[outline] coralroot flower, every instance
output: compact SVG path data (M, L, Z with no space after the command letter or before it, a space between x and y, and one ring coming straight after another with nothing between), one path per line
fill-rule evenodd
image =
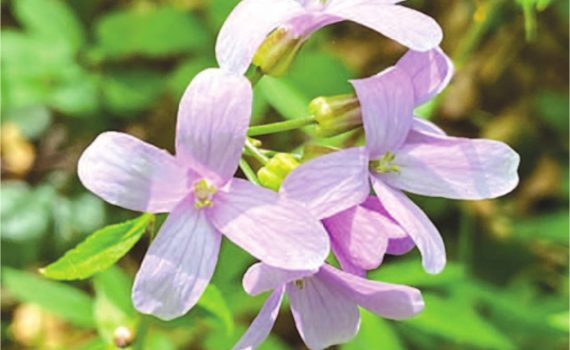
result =
M316 216L320 218L330 216L360 203L369 195L371 182L383 209L401 226L414 242L422 254L424 267L428 272L436 273L442 270L446 262L444 244L438 231L423 211L404 195L401 190L422 195L473 200L498 197L511 191L518 183L517 169L520 160L518 154L504 143L489 140L448 137L439 129L431 124L413 118L414 107L428 100L444 88L451 78L452 65L440 49L435 49L425 53L409 51L395 66L369 78L352 81L361 106L366 139L366 147L352 148L329 154L308 162L293 171L283 184L282 192L285 197L292 198L309 205Z
M272 33L269 39L273 48L282 59L289 60L311 33L325 26L346 20L355 22L372 29L414 50L425 51L436 47L442 39L442 32L436 21L421 13L396 4L398 0L243 0L236 7L227 19L219 34L216 46L216 55L220 66L238 74L243 74L254 58L256 52L268 35ZM268 51L264 54L272 55Z
M142 312L152 314L164 319L172 319L185 313L196 303L212 276L217 260L222 234L260 260L270 265L293 270L319 268L330 250L328 238L322 226L302 208L279 198L275 192L254 185L244 180L233 178L242 151L251 111L252 88L246 78L217 69L209 69L196 76L183 96L178 114L175 156L126 134L110 132L101 135L86 149L79 162L79 177L87 188L108 202L131 210L170 214L148 250L135 281L132 295L135 306Z
M360 322L359 305L383 317L398 320L409 318L422 311L424 304L420 291L410 287L368 280L339 270L325 264L317 272L303 271L288 271L270 267L264 264L259 263L250 267L243 279L244 289L251 295L256 295L264 291L273 290L257 317L235 347L234 350L252 349L261 344L270 332L277 317L284 293L287 293L297 328L304 341L310 349L323 349L336 344L347 342L358 332Z

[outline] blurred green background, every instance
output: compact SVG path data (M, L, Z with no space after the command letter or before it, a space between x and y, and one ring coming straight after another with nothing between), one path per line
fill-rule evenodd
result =
M82 188L76 174L76 162L83 149L103 130L120 130L172 151L177 102L192 77L203 68L215 65L214 48L216 33L237 0L15 0L2 2L1 102L2 112L1 137L2 325L1 342L4 349L113 349L118 326L131 330L133 349L230 349L256 314L265 297L250 298L241 289L241 276L253 259L225 240L211 290L188 315L169 323L135 313L129 299L130 285L150 240L147 234L116 267L83 282L64 283L46 280L36 272L100 227L135 217L133 213L106 204ZM455 61L458 72L444 94L418 111L454 135L491 138L507 142L521 154L521 185L509 196L493 201L464 202L414 197L442 231L450 261L444 273L433 277L422 272L417 250L403 257L389 258L370 278L416 286L423 290L427 309L416 318L402 322L387 321L364 312L360 335L340 349L569 349L568 270L569 112L568 107L568 0L415 0L404 3L434 17L444 29L443 48ZM395 62L405 49L369 30L350 23L341 23L317 32L305 45L289 73L281 78L264 77L255 89L254 124L306 116L308 103L313 97L351 92L347 79L373 74ZM311 140L311 130L260 138L266 147L289 152L308 142L348 146L363 139L360 130L331 139ZM262 349L305 349L285 306L273 331Z

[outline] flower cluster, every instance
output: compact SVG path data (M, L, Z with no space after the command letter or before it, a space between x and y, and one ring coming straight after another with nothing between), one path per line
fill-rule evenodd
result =
M406 319L421 311L424 303L419 289L365 279L367 270L379 268L385 254L400 255L418 247L426 271L437 274L445 267L446 257L442 237L426 215L403 192L457 199L493 198L510 192L517 184L518 155L506 145L496 141L450 137L430 122L414 117L414 109L442 91L451 79L454 66L438 46L442 37L440 27L429 17L389 0L244 0L231 12L218 37L216 53L220 67L207 69L193 78L179 105L174 156L124 133L104 132L86 150L79 161L78 172L83 185L108 202L135 211L170 214L151 245L136 276L132 297L137 310L168 320L183 315L197 303L214 272L223 235L260 261L244 275L243 286L250 295L273 290L254 322L234 348L251 349L262 343L271 330L286 292L299 333L309 348L320 349L350 340L360 328L358 305L388 319ZM409 51L393 66L371 77L351 81L356 95L325 98L310 104L317 124L326 136L363 125L366 141L364 146L333 151L301 164L290 157L278 155L273 160L279 172L268 189L234 176L243 152L251 114L252 84L244 75L252 63L259 74L283 74L306 39L318 28L347 19L368 27L408 47ZM326 262L330 249L340 264L339 269Z

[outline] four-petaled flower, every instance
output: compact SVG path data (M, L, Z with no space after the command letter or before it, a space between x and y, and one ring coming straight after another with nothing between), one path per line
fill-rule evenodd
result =
M294 270L317 268L322 265L329 251L329 240L321 224L298 205L282 199L274 192L254 185L247 181L232 177L236 170L242 152L251 111L252 90L247 78L217 69L208 69L196 76L183 96L178 114L175 156L128 135L114 132L102 133L86 150L79 161L78 172L82 183L90 190L108 202L131 210L157 213L171 212L150 247L135 280L132 296L136 309L168 320L184 314L196 303L211 279L217 260L222 234L260 260L269 265Z
M438 24L431 18L417 11L398 5L397 0L243 0L236 7L227 19L219 34L216 45L216 54L219 66L242 75L251 63L256 52L268 35L275 30L281 40L286 37L291 44L290 50L295 50L304 42L311 33L325 26L346 20L355 22L372 29L414 50L425 51L438 46L442 39L442 31Z
M257 347L269 334L277 317L284 293L288 295L290 305L299 334L310 349L321 349L350 340L358 331L360 320L358 305L386 318L400 320L411 317L422 311L424 304L420 291L411 287L367 280L358 276L339 270L327 264L314 271L287 271L259 263L252 266L246 273L243 280L244 289L251 295L256 295L264 291L273 290L257 317L235 347L234 350L248 350Z
M406 197L403 191L430 196L474 200L498 197L511 191L518 183L517 171L520 159L517 153L504 143L490 140L449 137L434 125L413 117L413 109L439 93L449 82L453 70L451 62L439 48L423 53L410 51L394 66L372 77L352 81L361 106L367 146L348 149L325 155L302 165L291 173L282 185L282 195L306 204L319 219L326 218L363 202L370 193L371 182L383 210L402 227L414 242L422 254L424 267L428 272L439 273L446 264L445 249L440 234L422 210Z

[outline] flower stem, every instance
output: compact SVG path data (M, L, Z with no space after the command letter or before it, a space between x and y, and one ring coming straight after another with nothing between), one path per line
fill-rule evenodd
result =
M256 66L255 65L251 65L246 73L246 78L251 81L250 82L253 87L259 82L264 75L262 71Z
M245 143L245 148L247 152L261 163L264 165L269 161L269 158L262 153L258 148L253 145L249 139L247 139Z
M248 136L256 136L276 133L298 129L302 127L310 125L315 124L315 119L313 115L308 117L295 119L286 121L263 125L250 127L248 131Z
M242 171L248 180L253 183L259 186L259 182L255 173L255 172L244 158L241 158L239 162L239 166Z

